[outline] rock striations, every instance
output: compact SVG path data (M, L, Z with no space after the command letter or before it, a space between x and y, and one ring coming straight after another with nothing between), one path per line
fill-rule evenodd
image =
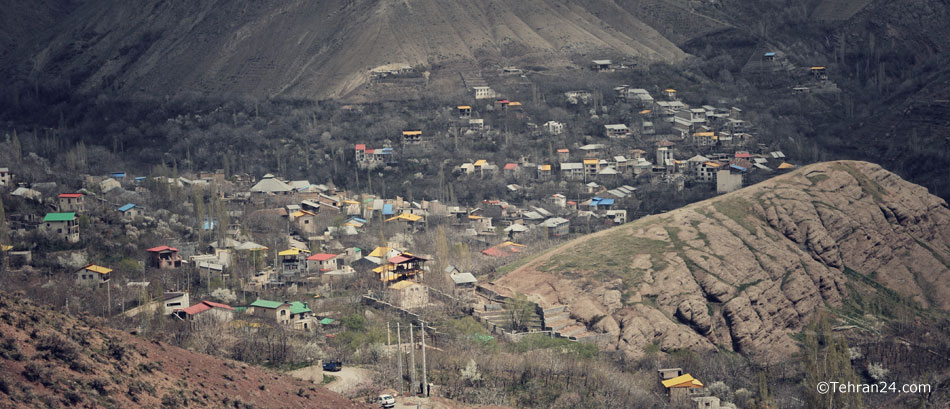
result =
M543 307L569 304L572 318L608 340L605 345L637 357L654 347L666 351L684 348L699 350L725 349L765 358L786 356L798 349L793 337L820 307L843 312L857 304L853 300L885 294L903 303L924 308L950 309L950 210L944 200L872 163L839 161L812 165L732 193L574 240L536 257L491 285L501 293L527 293Z

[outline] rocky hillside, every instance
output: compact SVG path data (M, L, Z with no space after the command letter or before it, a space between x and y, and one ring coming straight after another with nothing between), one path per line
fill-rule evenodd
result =
M142 91L160 95L184 91L261 96L323 97L344 95L366 81L370 69L392 63L435 64L454 62L484 63L569 64L573 55L627 56L648 61L680 61L686 53L629 11L610 0L579 3L554 0L532 0L516 2L486 2L421 0L291 1L231 2L166 2L154 0L137 0L118 3L92 0L84 2L49 26L45 37L35 33L19 42L18 59L7 61L30 75L68 80L70 86L82 91L116 90L129 94ZM10 30L7 36L22 35L21 30Z
M919 308L950 310L950 209L945 201L877 166L867 162L839 161L811 165L730 194L576 239L532 259L492 284L500 293L524 293L549 311L566 304L571 318L595 333L609 333L607 346L638 357L650 348L708 350L722 348L765 358L786 356L798 349L793 337L819 308L828 308L859 325L872 325L872 314L887 316L900 307L915 311Z
M22 300L21 296L2 293L0 297L0 392L0 408L49 407L76 406L80 407L257 408L358 408L346 399L323 388L268 370L232 361L224 360L145 340L107 328L95 318L84 317L74 318Z

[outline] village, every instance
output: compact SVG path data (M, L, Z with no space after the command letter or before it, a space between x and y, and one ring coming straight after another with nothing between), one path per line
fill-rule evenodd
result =
M68 185L34 176L21 182L15 162L0 169L5 215L4 263L9 271L22 273L34 292L68 311L132 320L144 316L187 325L191 330L220 325L243 331L271 325L298 332L301 339L319 339L324 347L314 356L347 362L357 348L344 349L333 340L347 331L345 311L360 303L421 328L449 317L472 316L491 336L516 341L525 334L537 334L596 345L602 335L570 319L568 310L551 311L494 293L489 284L506 265L569 238L620 225L658 210L643 203L692 191L692 200L725 194L796 167L796 161L772 146L742 108L734 105L688 105L675 89L616 84L611 95L580 88L545 97L579 113L572 122L537 116L527 103L507 98L481 81L474 81L466 99L437 109L444 126L429 129L423 121L386 138L350 144L342 161L352 167L356 183L340 189L332 183L288 178L276 172L257 175L223 170L188 172L161 166L149 173L117 171L99 175L76 175ZM451 151L461 145L476 147L469 158L450 153L434 175L417 173L411 178L439 182L438 197L416 198L411 186L382 186L382 175L426 163L432 151ZM678 369L661 371L662 384L676 400L687 389L691 400L703 384ZM590 69L593 74L626 68L607 60L594 60ZM533 142L534 149L509 149L515 135ZM718 407L718 400L700 393L693 399L702 407ZM489 141L496 147L478 152L479 141ZM33 154L23 161L43 162ZM387 330L386 347L394 344Z

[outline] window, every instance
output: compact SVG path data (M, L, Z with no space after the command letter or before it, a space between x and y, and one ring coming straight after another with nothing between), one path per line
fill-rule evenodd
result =
M287 311L285 310L281 310L280 314L281 316L285 316L287 313Z

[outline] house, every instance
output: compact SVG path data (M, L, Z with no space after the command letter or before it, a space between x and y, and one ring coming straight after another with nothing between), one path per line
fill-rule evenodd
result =
M736 165L732 165L728 168L722 167L716 173L717 194L719 194L731 192L737 190L742 187L743 172L744 173L746 169Z
M477 279L470 273L464 273L456 271L449 274L454 286L454 295L458 298L468 298L475 295L475 286L477 283Z
M293 193L293 188L286 183L278 179L273 174L265 174L261 180L251 187L249 191L252 193L258 194L281 195Z
M609 210L615 203L615 199L606 198L602 198L595 196L590 200L589 207L593 210Z
M674 162L673 153L669 148L665 147L657 147L656 162L657 166L660 166L671 170L674 166Z
M715 180L716 174L721 166L721 164L716 162L708 161L703 163L698 167L697 172L697 176L698 180L706 182L711 182Z
M677 92L676 90L671 88L668 88L663 91L666 96L668 99L672 100L676 99Z
M477 130L479 131L484 129L484 119L480 118L473 118L469 119L469 124L468 126L470 130Z
M472 114L472 110L471 106L465 105L461 105L457 107L458 113L460 119L466 119L470 118Z
M178 318L196 323L203 324L225 323L232 320L234 315L235 309L229 305L205 300L194 305L174 311Z
M326 272L338 270L342 265L342 259L338 257L338 254L323 253L319 253L307 257L307 267L309 271L315 271Z
M421 308L427 306L429 302L429 298L428 287L416 282L407 280L403 280L389 286L392 303L397 306L404 309L412 309Z
M75 280L77 284L86 285L96 285L96 286L107 283L110 281L112 269L92 264L88 264L75 272L76 278Z
M291 214L294 224L301 233L308 235L313 235L318 233L319 228L317 225L317 214L310 211L303 210L299 210Z
M146 250L150 253L149 256L148 265L151 267L161 269L175 269L181 267L182 259L177 248L166 246L159 246Z
M810 68L811 73L817 80L822 81L827 80L828 78L826 67L822 66L814 66Z
M560 163L561 176L565 178L574 179L579 179L583 178L584 174L584 164L579 162L569 162L565 163Z
M552 135L558 135L562 133L564 129L565 125L562 123L553 120L545 122L543 125L544 130L548 133Z
M408 144L417 144L422 142L422 130L404 130L402 133L402 139L403 143Z
M595 176L600 169L600 160L596 159L584 159L583 164L584 172L585 176Z
M612 60L606 59L602 59L598 60L591 60L591 70L598 72L613 72L613 64Z
M548 237L563 237L568 235L570 231L569 226L570 224L568 220L560 217L554 217L546 220L539 225L540 226L545 228L548 234Z
M0 186L8 187L13 186L12 181L13 180L12 175L9 171L9 169L5 167L0 168Z
M564 148L560 148L555 152L557 152L558 160L561 162L565 162L569 160L570 153L569 149Z
M42 201L43 195L40 191L22 186L15 188L10 195L24 198L29 199L36 201Z
M629 136L630 132L628 128L625 124L608 124L604 125L605 131L605 135L610 138L625 138Z
M656 130L653 122L651 121L643 121L641 124L641 134L644 135L654 135L656 134Z
M248 309L249 314L265 319L277 322L277 323L287 325L291 323L290 312L291 305L289 301L280 302L262 299L258 299L251 303Z
M305 272L306 268L306 258L311 254L309 250L294 248L293 248L279 252L278 255L280 258L280 273L282 277L290 277L297 276Z
M64 212L60 213L50 213L46 214L43 220L43 226L46 232L70 243L75 243L79 241L80 237L79 226L75 212Z
M415 278L417 277L421 278L424 272L424 265L429 259L417 256L410 253L402 252L397 255L389 258L377 268L372 270L379 275L379 279L384 282L392 282Z
M552 165L548 164L541 164L543 165L538 165L538 177L541 178L548 178L552 176Z
M715 132L707 132L697 132L692 134L692 143L697 146L710 146L714 144L717 140Z
M520 166L516 163L506 163L503 168L504 175L509 177L516 176L519 172L520 174Z
M138 217L142 215L142 209L136 205L131 203L128 203L116 209L121 213L122 220L129 221L133 220Z
M704 384L697 379L695 379L689 373L672 378L661 380L661 383L668 392L671 404L675 407L682 407L688 404L693 397L701 396L704 392Z
M486 99L491 99L496 97L496 92L487 86L476 86L472 87L474 94L475 100Z
M58 196L58 207L60 212L85 212L84 203L84 195L80 193L63 193Z
M185 292L164 292L162 298L164 315L170 315L178 310L190 307L189 293Z

